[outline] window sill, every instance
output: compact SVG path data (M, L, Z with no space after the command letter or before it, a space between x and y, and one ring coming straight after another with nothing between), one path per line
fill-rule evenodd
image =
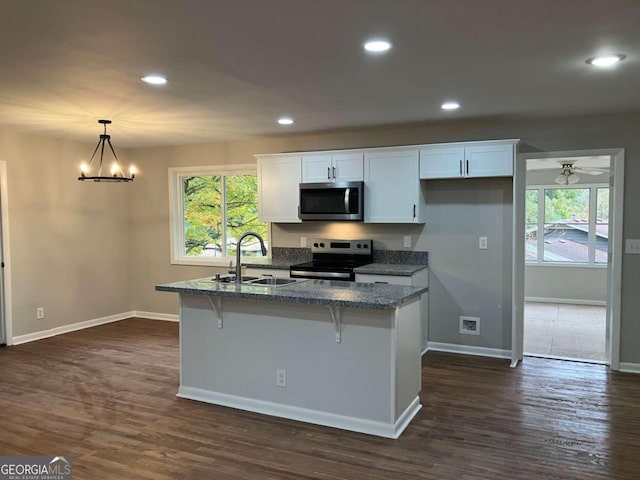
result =
M232 257L214 257L210 259L196 258L183 258L171 259L170 263L173 265L194 266L199 266L222 267L228 268L230 262L236 263L236 256ZM241 257L241 264L245 265L251 263L255 259L257 263L264 262L264 260L257 261L259 259L270 258L272 257Z
M608 265L606 264L595 264L573 263L568 262L566 263L562 263L558 262L554 263L549 262L541 263L535 263L525 262L525 267L550 267L554 268L561 267L580 268L597 269L606 269Z

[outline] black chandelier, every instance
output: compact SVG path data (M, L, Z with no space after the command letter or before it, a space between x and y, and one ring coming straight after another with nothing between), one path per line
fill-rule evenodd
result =
M106 182L132 182L135 176L135 169L132 165L129 169L129 176L125 176L119 164L117 157L110 140L110 135L106 134L107 125L112 123L111 120L106 120L102 119L97 122L104 125L104 133L100 135L98 143L94 151L88 164L84 163L80 166L81 173L77 180L83 181ZM115 160L110 169L110 175L103 175L102 171L103 167L103 160L106 142ZM99 162L93 163L95 155L100 148L100 158Z

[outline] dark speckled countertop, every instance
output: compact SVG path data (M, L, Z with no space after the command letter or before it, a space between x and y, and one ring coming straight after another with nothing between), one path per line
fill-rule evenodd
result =
M200 279L157 285L156 290L161 291L203 295L207 295L294 303L301 304L317 304L385 310L394 308L426 292L428 288L405 286L326 280L303 280L292 284L274 287L242 284L238 286L234 284L217 282L209 277Z

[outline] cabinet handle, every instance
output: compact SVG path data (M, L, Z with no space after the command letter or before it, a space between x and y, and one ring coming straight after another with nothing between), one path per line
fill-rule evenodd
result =
M459 168L460 176L464 175L463 174L462 160L459 160Z
M466 174L468 177L469 173L469 161L467 158L466 163Z
M413 208L413 218L416 218L416 206L414 203Z
M389 283L390 282L382 281L376 281L373 283L378 284L383 284L388 285Z
M330 167L327 167L327 179L329 180L331 179L330 172Z
M336 177L336 168L334 167L332 167L333 177L334 180Z

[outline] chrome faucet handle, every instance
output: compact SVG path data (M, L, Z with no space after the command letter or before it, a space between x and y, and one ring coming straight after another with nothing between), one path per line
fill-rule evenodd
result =
M233 267L233 262L231 259L229 263L228 273L231 274L235 274L236 272L236 270L234 266Z

